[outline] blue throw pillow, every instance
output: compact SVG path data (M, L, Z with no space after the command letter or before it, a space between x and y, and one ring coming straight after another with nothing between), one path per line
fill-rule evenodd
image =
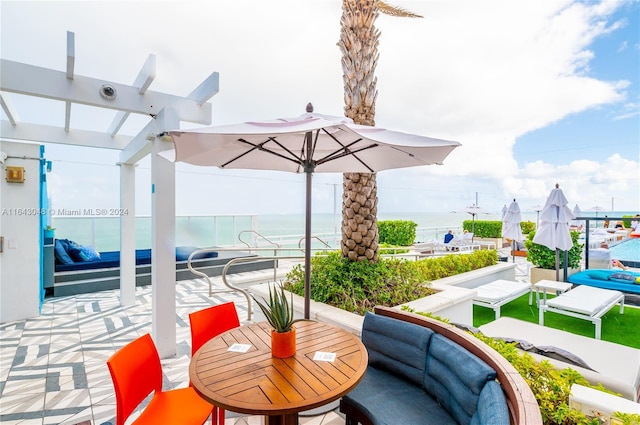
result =
M603 271L593 270L595 271L591 271L587 272L587 274L590 278L600 280L609 280L609 277L611 273L608 271Z
M636 278L634 275L627 273L614 273L609 276L609 280L614 281L616 281L626 283L635 282Z
M68 254L74 262L82 262L83 260L80 254L81 245L73 241L69 240L67 240L67 252Z
M73 264L74 260L70 256L68 253L68 240L64 239L56 239L55 244L54 251L54 255L57 262L64 265L69 264Z
M83 262L100 260L100 254L91 246L81 246L80 249L79 255Z

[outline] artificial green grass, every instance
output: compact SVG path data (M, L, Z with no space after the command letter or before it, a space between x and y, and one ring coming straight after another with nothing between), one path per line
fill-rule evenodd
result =
M625 305L624 313L620 315L620 308L617 304L607 314L602 317L601 331L602 340L613 342L640 349L640 308L632 306ZM590 321L546 311L544 326L558 329L593 338L595 334L595 325ZM514 318L538 324L539 312L535 304L535 293L532 306L528 304L529 294L526 294L501 307L501 316ZM474 305L473 308L474 326L477 327L495 320L495 314L492 309ZM518 338L517 334L511 337Z

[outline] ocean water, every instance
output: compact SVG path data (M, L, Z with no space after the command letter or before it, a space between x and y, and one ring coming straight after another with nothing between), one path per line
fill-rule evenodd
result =
M271 246L267 240L289 247L298 245L304 234L304 214L283 214L279 215L235 215L213 216L180 216L176 218L176 246L196 246L200 247L237 245L243 240L254 246ZM98 251L117 251L120 247L120 221L118 217L53 216L52 225L56 230L56 238L73 240L81 244L94 246ZM406 213L379 213L378 220L411 220L418 224L416 241L424 241L432 239L441 240L448 229L460 234L463 221L471 218L470 214L443 212L408 212ZM330 214L312 214L312 234L317 237L313 246L322 245L321 241L335 247L340 238L341 220L339 213L335 216ZM136 249L151 248L151 217L136 217ZM523 221L537 222L536 212L522 212ZM500 215L481 215L478 220L501 220ZM595 217L595 213L583 213L584 217ZM636 214L629 212L617 213L616 216Z

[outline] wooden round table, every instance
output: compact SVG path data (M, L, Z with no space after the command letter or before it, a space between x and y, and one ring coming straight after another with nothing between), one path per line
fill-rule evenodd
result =
M240 327L221 334L204 344L192 358L189 369L190 379L196 391L209 402L223 409L241 413L266 416L266 425L298 425L298 412L315 408L337 400L356 386L364 376L368 358L366 349L358 337L340 328L325 323L312 321L302 321L295 324L297 337L297 351L293 357L282 359L272 357L270 343L271 328L267 321ZM335 353L335 361L313 360L317 352L324 353ZM245 352L237 352L228 350L233 344L247 344L251 347Z

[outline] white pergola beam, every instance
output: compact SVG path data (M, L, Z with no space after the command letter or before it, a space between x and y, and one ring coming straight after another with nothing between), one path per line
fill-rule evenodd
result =
M12 126L16 126L16 125L19 120L17 113L10 100L7 96L5 96L0 93L0 104L8 119Z
M62 127L25 123L20 122L18 125L13 125L7 120L0 121L0 133L4 139L22 140L27 141L73 145L97 148L116 149L121 150L130 143L133 138L130 136L118 136L112 137L107 133L98 132L85 130L71 129L67 131Z
M192 99L197 102L198 105L202 105L208 100L219 92L219 72L213 72L210 76L205 79L193 92L188 95L188 98Z
M150 54L144 64L133 84L134 87L138 87L139 94L144 94L155 78L156 72L156 55ZM113 136L117 134L124 123L129 117L130 113L128 112L119 111L114 118L107 131Z
M75 35L73 32L67 31L67 50L66 73L66 78L72 81L74 77L75 55Z
M145 62L133 84L134 87L138 87L140 94L144 94L154 80L156 76L156 57L154 54L150 54Z
M155 136L158 132L157 127L156 120L152 120L134 137L133 137L127 146L123 148L120 154L119 162L123 164L134 164L142 159L146 156L151 153L152 146L151 143L155 140ZM162 116L162 110L158 116Z
M139 88L83 76L76 75L71 85L66 77L66 73L7 60L0 58L0 67L2 71L0 78L0 91L3 91L87 105L152 116L156 115L162 107L171 107L178 112L180 121L184 121L203 124L210 124L212 111L211 104L207 103L200 105L192 99L150 91L140 96ZM115 88L117 95L115 99L109 100L102 98L100 94L100 87L105 84L109 84Z

